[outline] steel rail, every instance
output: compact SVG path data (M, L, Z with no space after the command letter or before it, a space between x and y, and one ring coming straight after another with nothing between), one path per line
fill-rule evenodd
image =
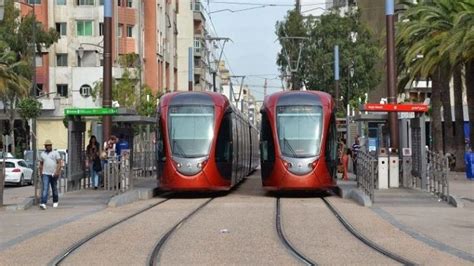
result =
M136 212L111 224L96 231L88 236L77 242L68 248L61 254L55 257L48 265L60 265L68 256L72 254L83 245L92 239L103 233L120 224L130 219L151 209L171 199L169 198L164 200L163 200L151 205Z
M149 256L147 265L154 266L158 264L160 257L159 259L160 252L165 245L167 241L174 232L189 219L213 200L216 198L214 197L213 197L208 200L202 204L193 211L186 216L177 223L167 232L163 235L159 241L155 246L150 256Z
M281 198L277 197L276 204L276 230L281 241L285 247L293 256L306 265L318 265L310 259L308 258L295 248L288 240L285 235L283 231L281 220L281 208L280 199Z
M367 238L361 233L351 224L349 223L335 207L324 198L321 198L326 205L348 231L362 242L371 248L388 257L404 265L415 265L417 264L405 258L385 249L379 245Z

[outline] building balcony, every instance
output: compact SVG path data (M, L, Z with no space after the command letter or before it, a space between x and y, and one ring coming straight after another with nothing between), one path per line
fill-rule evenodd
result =
M196 2L191 2L193 13L193 19L199 21L204 21L206 20L204 14L204 8L200 1L194 1Z

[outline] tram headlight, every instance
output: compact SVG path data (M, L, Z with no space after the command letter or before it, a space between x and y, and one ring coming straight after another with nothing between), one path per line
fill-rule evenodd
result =
M293 164L292 166L292 163L285 161L283 161L283 163L285 167L285 168L289 169L287 168L292 168Z
M197 163L197 168L200 169L205 168L203 167L207 164L207 160L205 160L202 162Z
M317 163L317 161L315 161L308 164L309 169L310 168L314 169L316 167Z
M176 163L176 167L179 168L181 168L182 165L180 163Z

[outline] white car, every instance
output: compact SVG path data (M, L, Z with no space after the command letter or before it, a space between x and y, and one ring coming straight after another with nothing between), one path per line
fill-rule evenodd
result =
M20 186L33 183L32 174L33 176L33 170L29 168L26 163L23 159L5 159L5 184L16 184ZM3 164L3 160L0 160L0 164Z

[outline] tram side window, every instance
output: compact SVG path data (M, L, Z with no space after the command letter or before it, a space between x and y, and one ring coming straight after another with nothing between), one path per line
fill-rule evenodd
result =
M261 133L261 144L260 142L261 155L262 161L269 161L273 162L275 159L274 143L273 138L270 122L267 116L267 112L262 112Z
M218 134L215 157L216 162L230 162L231 160L232 149L231 132L231 113L226 113L222 121L220 129Z
M165 148L163 138L163 124L161 119L159 119L158 122L158 127L156 131L157 132L156 136L157 140L156 145L158 146L156 147L157 153L158 158L164 161L166 159L165 156Z
M331 168L331 172L336 165L337 156L336 129L334 113L331 117L331 120L329 126L328 136L326 146L326 160Z

